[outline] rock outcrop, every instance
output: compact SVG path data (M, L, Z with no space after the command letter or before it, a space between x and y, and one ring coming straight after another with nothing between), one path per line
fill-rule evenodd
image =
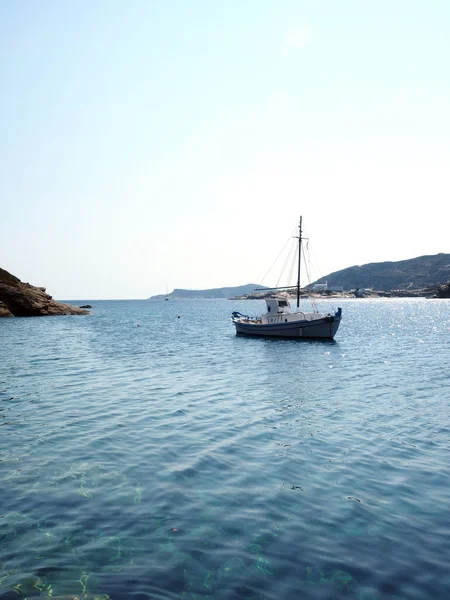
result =
M436 297L441 298L450 298L450 282L441 285L437 287L436 293Z
M34 286L28 283L23 283L16 277L3 269L0 268L0 316L15 316L19 317L30 316L76 315L83 315L90 313L85 309L56 301L46 293L45 288Z
M4 303L0 302L0 317L13 317L12 313L9 311L7 307Z

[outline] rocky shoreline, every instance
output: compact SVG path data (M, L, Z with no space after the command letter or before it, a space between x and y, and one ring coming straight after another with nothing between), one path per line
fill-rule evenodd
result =
M308 292L302 289L300 297L312 297L317 299L324 298L338 299L341 298L450 298L450 281L449 283L433 286L424 289L408 290L364 290L358 289L350 291L334 292L328 290L321 292ZM277 294L271 291L258 294L248 294L231 298L229 300L247 300L264 299L273 297ZM288 298L292 299L296 298L296 293L286 292Z
M88 315L89 311L79 307L55 301L46 291L45 287L37 287L28 283L24 283L18 278L5 270L0 268L0 317L18 317L41 316L74 315Z

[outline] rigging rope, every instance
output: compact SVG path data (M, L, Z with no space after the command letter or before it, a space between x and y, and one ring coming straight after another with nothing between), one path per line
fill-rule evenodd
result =
M279 284L283 276L286 269L286 267L290 258L293 252L295 256L295 247L296 246L292 245L286 257L285 262L281 271L280 276L276 284L276 287L279 287ZM286 286L289 286L291 282L290 275L286 282Z
M298 263L298 245L296 242L295 245L291 266L288 281L291 282L293 281L293 272L295 267Z
M307 276L308 286L311 282L310 269L310 257L308 252L308 261L307 258L306 252L307 251L303 252L303 260ZM314 298L310 295L310 300L313 307L315 311L318 311L317 304ZM302 248L303 250L304 246L302 243Z
M279 259L281 255L285 250L286 246L287 246L296 230L294 230L294 231L289 237L283 247L263 278L259 286L262 286L266 278L276 263Z

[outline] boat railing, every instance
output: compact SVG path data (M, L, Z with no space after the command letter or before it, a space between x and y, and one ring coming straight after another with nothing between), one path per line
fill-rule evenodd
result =
M237 311L233 311L232 314L232 321L234 322L238 321L240 322L257 324L262 322L260 317L251 317L247 315L245 315Z

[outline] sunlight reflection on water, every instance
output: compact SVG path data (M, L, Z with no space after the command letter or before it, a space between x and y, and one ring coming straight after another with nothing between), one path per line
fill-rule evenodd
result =
M228 301L158 301L94 302L92 316L32 319L6 319L0 322L2 345L0 384L0 592L16 589L22 597L107 594L112 598L343 598L444 598L450 591L445 558L448 551L448 459L450 424L448 410L450 302L426 300L344 300L344 318L334 343L237 338L230 322L231 310L261 311L257 301L242 306Z

